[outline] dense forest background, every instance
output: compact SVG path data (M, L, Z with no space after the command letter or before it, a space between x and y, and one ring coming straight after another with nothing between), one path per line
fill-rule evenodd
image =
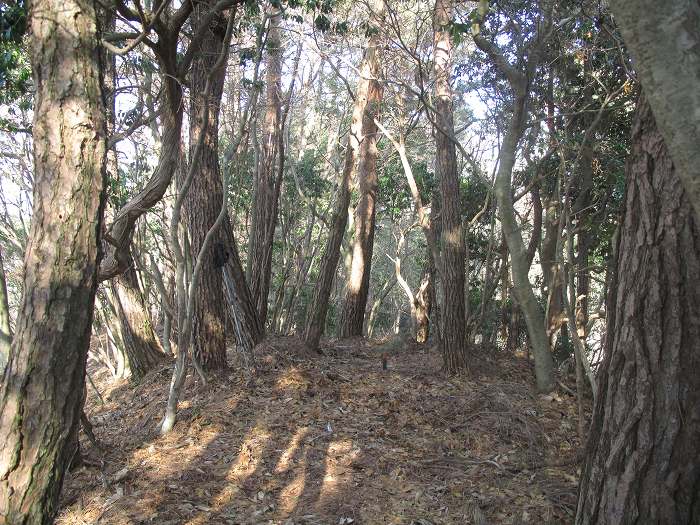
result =
M446 432L468 448L442 444L439 467L470 479L483 464L521 487L528 471L548 502L503 513L496 503L461 488L450 493L469 504L460 512L416 505L435 522L695 523L700 518L698 378L692 375L700 363L700 233L698 223L698 7L680 3L519 0L456 2L449 0L132 1L39 0L0 4L0 368L5 370L0 398L0 513L7 523L49 523L61 508L68 523L77 499L58 501L65 474L83 461L82 474L68 474L70 495L100 479L107 494L134 471L119 465L162 440L191 431L200 413L217 414L225 398L233 414L285 416L274 386L286 381L317 393L321 411L305 426L333 435L329 402L372 407L374 392L395 392L400 437L409 459L401 475L391 465L369 469L397 481L409 470L430 469L422 443L441 443ZM253 518L220 512L221 523L420 523L406 508L391 510L399 521L348 512L336 496L334 507L301 491L294 505L267 503L276 489L253 490ZM327 443L326 453L356 458L356 442L373 444L379 435L357 426L345 452ZM546 467L557 468L568 489L552 490L553 476L536 474ZM168 510L170 523L217 522ZM504 446L514 442L523 465L510 468ZM440 419L424 421L420 406L431 406ZM423 479L420 494L447 480ZM487 442L465 437L482 425ZM240 423L220 420L223 435ZM195 469L211 482L205 460ZM269 430L284 450L285 435ZM111 457L101 442L116 444ZM346 459L345 470L363 462Z

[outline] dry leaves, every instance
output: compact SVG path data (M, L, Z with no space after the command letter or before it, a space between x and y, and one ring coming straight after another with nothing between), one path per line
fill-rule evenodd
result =
M560 461L574 456L580 445L576 436L575 402L564 392L542 398L533 393L529 365L523 359L500 357L481 364L476 379L445 377L440 370L440 355L409 347L392 352L388 371L382 371L380 358L369 343L360 340L327 345L322 355L309 354L295 338L276 338L255 349L260 370L254 381L237 373L237 363L225 376L212 378L206 389L199 386L196 377L190 377L174 431L162 438L157 432L170 376L167 369L150 374L136 389L127 383L112 384L104 371L91 372L108 403L102 407L92 391L86 408L98 438L105 446L106 473L95 467L85 467L67 476L59 523L157 524L362 524L569 523L574 511L577 475L575 462ZM85 441L84 450L96 455Z

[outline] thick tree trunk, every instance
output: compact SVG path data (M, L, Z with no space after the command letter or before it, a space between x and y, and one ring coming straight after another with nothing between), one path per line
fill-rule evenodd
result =
M0 379L2 376L9 356L12 340L12 336L10 324L10 316L9 307L5 274L2 254L0 251Z
M364 57L363 77L373 79L368 82L366 103L362 119L362 137L360 142L357 175L360 193L359 201L355 209L354 234L352 246L350 271L348 277L338 333L339 337L363 336L363 327L369 287L374 242L377 188L378 182L376 170L378 129L375 121L379 116L383 92L383 86L378 79L381 58L379 51L382 35L376 21L372 20L370 24L371 34ZM374 15L381 17L385 9L384 0L376 0L374 4Z
M451 84L450 86L452 43L450 27L453 6L451 0L436 0L434 15L434 42L435 52L434 67L436 80L435 119L437 127L435 134L437 155L436 160L436 174L439 180L441 200L441 233L442 281L444 304L442 315L443 320L442 333L443 356L445 369L451 373L467 368L468 362L466 343L465 273L466 251L461 219L460 187L454 140L454 129Z
M69 447L78 432L84 396L86 358L89 344L97 279L98 243L103 209L105 180L104 173L106 142L105 112L101 90L97 29L93 3L81 0L36 0L31 3L29 18L31 54L36 89L33 127L35 179L32 223L25 258L24 295L0 399L0 515L11 524L48 524L53 522L64 474L71 458Z
M700 514L700 439L700 296L700 225L693 212L690 193L685 192L648 104L642 98L639 105L626 172L627 185L625 218L621 227L615 282L608 301L606 352L581 481L576 524L662 523L685 524L696 523Z
M193 259L198 254L207 233L219 214L223 197L223 190L218 151L219 116L225 73L225 68L221 69L212 81L211 92L208 98L208 108L205 108L204 92L208 73L214 66L219 56L226 30L226 19L222 16L216 18L205 34L192 65L190 97L190 159L201 134L205 111L210 111L197 171L184 203L183 209L188 228ZM226 368L226 317L221 268L216 266L213 248L208 254L203 254L206 259L196 293L193 326L192 351L205 370L220 370ZM195 4L193 16L193 31L199 31L202 17L211 7L213 0ZM223 241L222 231L218 230L214 245L221 245Z
M306 325L304 339L309 348L316 350L324 330L330 296L340 256L340 251L348 219L348 212L351 196L350 186L356 169L355 165L358 158L363 137L373 129L376 136L376 126L367 111L377 90L371 86L371 69L376 62L376 35L372 35L368 43L360 68L360 77L356 91L351 125L347 143L344 166L336 197L327 243L321 259L318 279L315 290ZM364 319L364 305L362 316Z
M226 255L226 262L224 268L224 280L230 280L230 283L224 283L226 288L231 288L233 294L226 294L230 312L240 320L240 330L243 332L237 335L238 340L249 341L254 345L260 342L264 336L264 328L255 307L240 258L237 243L229 220L225 219L222 229L224 241L224 248Z
M635 69L657 119L658 124L678 169L678 175L686 190L697 217L700 217L700 105L700 4L686 0L667 0L662 3L651 0L611 0L610 6L628 49L634 60Z
M269 29L266 42L266 106L262 134L262 146L256 174L256 183L253 201L252 217L247 266L247 273L250 284L251 296L255 304L261 324L265 326L267 314L269 289L271 276L272 250L278 211L279 187L277 157L283 153L278 150L283 130L281 80L282 58L280 22L282 17L280 12L276 12L271 15Z
M139 380L149 371L168 360L168 356L163 351L159 341L154 332L151 319L141 292L137 276L132 264L128 270L111 281L113 301L120 323L120 332L133 380Z

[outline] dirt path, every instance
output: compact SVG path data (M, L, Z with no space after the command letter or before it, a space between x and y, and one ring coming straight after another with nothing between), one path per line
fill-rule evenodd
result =
M107 446L102 456L83 443L94 463L103 458L105 467L85 466L67 476L59 524L88 523L123 524L151 523L164 524L447 524L484 523L570 523L574 509L577 477L574 457L579 445L575 432L575 400L563 393L538 398L533 392L527 362L515 358L481 367L499 372L498 377L488 374L473 380L443 377L438 355L407 349L392 353L388 370L383 372L378 354L361 341L328 348L325 356L308 356L293 339L277 339L258 348L259 375L250 382L232 369L226 377L214 378L205 389L191 383L181 406L178 423L171 434L163 438L156 432L162 416L170 369L149 375L137 388L125 383L113 384L103 371L94 377L107 402L103 407L91 390L86 408L99 440Z

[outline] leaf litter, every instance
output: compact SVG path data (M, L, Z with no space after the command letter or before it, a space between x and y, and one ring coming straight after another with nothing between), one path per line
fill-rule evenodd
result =
M541 397L534 392L530 365L525 358L495 354L480 358L469 376L447 377L441 370L440 352L410 344L391 346L388 370L382 370L379 344L359 339L326 342L319 353L310 353L297 338L272 338L256 347L257 373L251 377L231 353L232 368L202 386L196 374L190 374L174 430L164 437L158 433L170 377L169 366L152 372L137 385L111 379L107 371L90 364L91 375L105 400L104 406L91 388L85 408L103 450L96 449L81 436L85 465L66 475L58 524L263 524L280 525L393 524L397 525L571 523L575 509L581 444L576 433L576 401L565 390Z

